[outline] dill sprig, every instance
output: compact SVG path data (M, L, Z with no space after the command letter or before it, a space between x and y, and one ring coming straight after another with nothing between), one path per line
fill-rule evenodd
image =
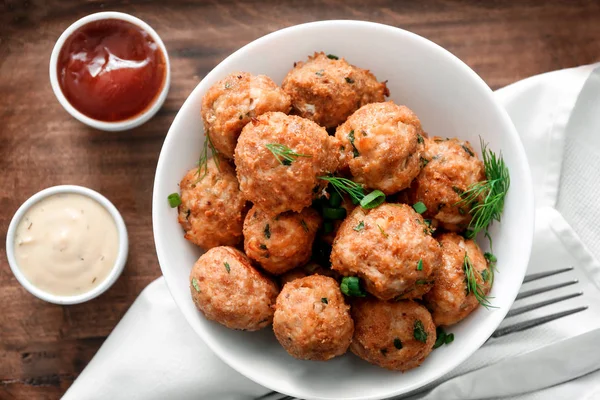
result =
M349 179L340 177L330 176L320 176L319 179L329 182L336 192L341 196L345 193L349 195L351 199L354 204L359 204L365 196L364 189L361 185Z
M467 295L472 293L480 304L486 308L496 308L492 306L489 300L490 299L485 293L484 289L479 283L477 279L478 274L481 278L481 273L475 269L466 251L465 250L465 254L463 264L463 268L465 276L466 290Z
M288 166L299 157L311 158L313 156L309 155L296 153L294 150L285 145L274 143L264 145L273 154L280 164Z
M218 170L220 171L220 166L219 153L214 146L208 130L207 130L205 134L205 140L203 145L203 149L198 162L198 168L196 174L198 177L196 183L200 182L208 173L208 161L211 157L209 155L209 148L211 152Z
M461 200L455 204L458 206L471 206L471 211L472 218L466 234L467 238L473 238L481 231L485 231L486 237L490 238L488 231L488 227L494 220L500 222L504 206L504 201L510 185L510 178L508 169L503 159L502 154L498 156L492 151L487 148L487 144L480 137L482 152L482 157L485 169L486 180L474 184L461 194Z

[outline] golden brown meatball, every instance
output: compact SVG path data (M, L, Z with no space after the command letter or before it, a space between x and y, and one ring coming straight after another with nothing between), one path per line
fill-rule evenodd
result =
M294 357L300 359L325 361L345 353L352 339L354 325L347 305L336 281L329 277L314 275L299 279L286 284L277 298L273 323L274 332L278 340L288 353Z
M439 240L441 245L442 259L442 264L437 272L434 286L424 297L427 307L431 310L435 325L452 325L462 320L478 307L479 303L473 291L467 294L467 289L465 273L465 252L468 256L472 269L472 275L476 280L483 296L487 295L491 288L493 273L481 250L473 240L467 240L455 233L441 234Z
M217 246L228 245L233 246L239 243L242 238L243 215L247 209L245 200L243 199L233 167L222 158L216 166L213 158L207 161L206 175L199 175L197 168L188 171L180 183L181 203L178 208L178 220L185 232L184 238L206 250Z
M216 151L232 160L237 140L243 127L253 118L270 111L280 111L286 113L290 111L291 100L289 96L268 77L264 75L252 75L246 72L240 72L231 74L214 84L206 93L203 98L201 112L204 123L205 131L209 134Z
M354 180L371 188L380 190L387 194L393 194L408 187L413 179L419 174L421 167L421 157L424 147L424 136L419 119L410 109L404 106L399 106L391 102L366 104L349 117L347 121L337 128L336 136L341 143L340 150L340 169L349 168Z
M279 112L264 114L255 119L242 130L235 153L235 161L237 173L243 195L257 207L272 215L279 214L289 210L299 212L311 205L313 200L328 183L318 177L330 174L337 169L338 159L332 155L337 147L337 140L329 136L325 130L313 122L296 116L289 116Z
M333 244L331 256L332 268L345 276L357 276L363 279L367 291L384 301L396 298L419 298L432 287L434 273L440 263L439 245L432 236L428 227L421 216L410 207L404 204L384 204L368 211L358 206L342 224Z
M458 204L461 200L461 194L473 184L485 180L485 171L483 163L477 156L469 142L464 142L457 139L446 139L438 137L425 140L425 151L422 157L425 165L418 176L413 181L408 192L409 199L412 203L423 202L428 209L423 215L427 218L435 218L443 228L453 231L461 231L466 229L471 219L470 209L468 205Z
M385 82L379 83L372 73L349 64L344 58L339 59L328 57L323 52L312 55L306 62L296 62L293 69L286 76L282 85L283 90L291 96L293 112L305 118L311 119L323 127L330 128L336 127L347 119L352 113L365 104L384 101L385 97L390 95Z
M197 308L205 315L207 319L215 321L229 328L253 331L261 329L269 325L273 318L273 308L278 292L277 286L271 279L264 276L251 266L249 259L240 251L234 248L225 246L212 248L200 257L193 267L190 276L190 288L193 300Z
M312 208L306 208L300 213L288 212L272 217L255 206L248 213L244 222L244 250L248 257L258 263L268 272L278 275L304 264L310 259L312 246L317 231L321 222L321 216Z
M431 316L426 308L412 301L385 302L371 298L358 300L353 303L351 312L355 325L355 331L350 349L354 354L371 363L391 370L406 371L419 366L430 353L436 340L436 329Z

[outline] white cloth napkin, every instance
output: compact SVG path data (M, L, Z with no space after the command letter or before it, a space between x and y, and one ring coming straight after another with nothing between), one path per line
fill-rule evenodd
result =
M516 304L523 305L559 295L582 291L584 295L552 306L543 308L503 322L502 326L539 316L584 305L590 309L532 329L489 341L459 368L409 399L456 399L600 399L600 264L594 256L600 256L600 208L596 203L600 193L600 182L595 175L600 167L600 64L538 75L497 91L498 99L504 104L519 131L529 157L534 180L536 201L536 229L529 273L573 266L574 271L526 284L529 289L576 278L580 283L535 298L519 300ZM254 383L234 371L217 358L188 325L172 300L163 278L159 278L145 289L86 368L64 396L64 400L111 399L206 399L233 400L252 399L270 391ZM594 255L587 250L584 242L594 251Z

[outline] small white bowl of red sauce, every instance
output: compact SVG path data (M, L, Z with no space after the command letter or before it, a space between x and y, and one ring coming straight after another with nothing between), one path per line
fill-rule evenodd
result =
M106 131L121 131L131 129L144 123L157 113L166 99L170 84L170 65L166 48L156 31L143 21L128 14L117 12L102 12L89 15L77 21L64 31L57 41L51 54L49 70L52 88L57 98L66 111L79 121L94 128Z

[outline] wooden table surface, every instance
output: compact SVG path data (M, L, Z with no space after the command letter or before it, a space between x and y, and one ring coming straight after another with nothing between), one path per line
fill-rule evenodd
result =
M160 275L152 237L151 198L155 167L164 137L177 111L197 83L218 63L236 49L267 33L299 23L327 19L354 19L380 22L407 29L432 40L454 53L476 71L494 89L532 75L600 60L600 1L433 1L407 2L391 0L357 1L335 0L191 1L122 1L0 0L0 241L4 244L10 219L21 203L37 191L57 184L76 184L90 187L106 195L122 213L129 230L130 254L124 273L112 288L100 297L85 304L72 306L51 305L35 298L19 285L9 268L4 247L0 248L0 399L57 399L69 387L143 288ZM117 134L98 132L77 122L64 111L52 93L48 77L49 57L56 38L74 21L88 14L108 9L135 14L155 28L166 44L171 60L172 78L171 89L164 107L150 122L130 132Z

